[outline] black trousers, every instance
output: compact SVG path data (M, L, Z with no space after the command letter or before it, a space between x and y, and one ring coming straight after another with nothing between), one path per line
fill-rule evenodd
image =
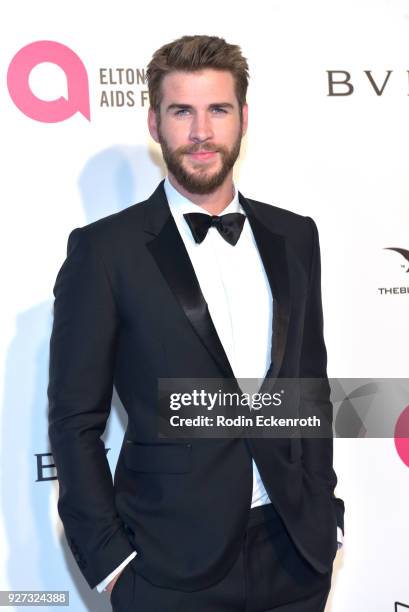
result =
M297 551L272 504L251 508L249 521L241 551L233 566L222 580L208 588L192 592L183 592L152 585L136 572L132 561L127 565L117 581L111 594L111 601L113 612L323 612L331 586L332 571L322 575L312 568Z

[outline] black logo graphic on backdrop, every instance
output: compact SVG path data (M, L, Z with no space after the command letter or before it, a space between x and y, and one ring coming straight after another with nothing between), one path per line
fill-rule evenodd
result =
M401 264L402 268L408 266L405 272L409 272L409 250L403 249L404 248L390 247L386 247L385 250L391 250L396 252L403 256L404 258L408 263L405 265L406 264Z
M409 609L409 605L404 604L400 602L395 602L395 605L394 612L403 612L403 609Z
M396 295L409 294L409 286L399 286L397 287L378 287L378 290L381 295ZM400 265L404 270L407 274L409 271L409 250L403 248L397 247L385 247L384 250L388 250L393 251L403 257L406 263L402 263L402 259L400 259Z

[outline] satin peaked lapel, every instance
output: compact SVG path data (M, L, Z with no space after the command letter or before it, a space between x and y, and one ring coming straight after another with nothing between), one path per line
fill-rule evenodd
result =
M285 237L270 230L260 218L254 206L239 192L239 200L248 218L269 282L273 298L273 313L272 336L271 363L265 378L273 378L277 377L281 368L286 346L291 306L290 300L288 266L285 241Z
M193 267L168 205L162 181L150 199L145 212L145 231L155 236L147 245L158 267L173 293L177 299L195 331L226 377L234 379L234 374L212 320Z

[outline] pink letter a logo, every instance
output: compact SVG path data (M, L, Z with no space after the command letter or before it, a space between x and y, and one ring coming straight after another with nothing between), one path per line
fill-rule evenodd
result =
M90 112L88 78L85 67L80 58L68 47L60 43L52 41L38 41L23 47L13 58L8 69L7 80L8 89L11 97L16 106L26 115L35 120L47 123L54 123L66 120L79 111L86 119L90 120ZM33 68L44 61L56 64L64 71L67 81L68 99L61 97L55 100L49 101L39 99L32 92L29 85L29 77Z

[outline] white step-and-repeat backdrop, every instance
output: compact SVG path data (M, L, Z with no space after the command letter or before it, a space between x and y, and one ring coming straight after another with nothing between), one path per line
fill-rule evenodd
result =
M122 0L112 3L27 1L5 3L0 10L1 221L0 225L1 273L1 465L0 590L70 590L70 608L76 612L110 610L107 596L90 590L67 547L56 508L58 486L47 436L47 397L48 344L52 322L53 284L64 258L69 231L137 202L151 193L165 173L158 147L150 140L146 125L148 103L145 68L155 48L184 34L216 34L241 45L252 71L249 92L250 124L234 178L243 194L313 217L319 227L323 261L323 296L330 377L408 377L409 300L409 4L403 0L277 0L231 3L209 0L204 3L139 3ZM335 466L339 476L337 492L346 501L345 545L337 555L328 612L402 612L409 607L409 440L388 439L335 439ZM114 470L126 417L120 404L115 401L105 438L110 466Z

